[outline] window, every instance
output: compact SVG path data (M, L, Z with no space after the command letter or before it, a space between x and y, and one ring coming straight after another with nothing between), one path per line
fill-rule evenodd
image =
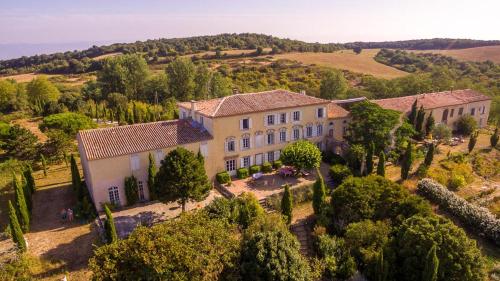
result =
M475 114L475 108L472 108L471 111L471 116L474 116Z
M246 119L242 119L241 122L241 128L242 130L246 130L250 129L250 119L248 118L244 118Z
M287 131L286 133L286 128L284 128L280 130L280 141L281 143L286 142L286 137Z
M281 124L285 124L287 122L286 113L280 113L279 118L280 118L280 122Z
M118 187L115 186L113 187L108 188L109 199L111 203L115 205L120 206L120 201Z
M294 140L298 140L300 137L300 129L298 128L294 128L293 131L293 138Z
M450 118L454 116L454 109L451 109L450 114Z
M317 136L322 136L323 134L323 126L322 124L318 124L317 127Z
M311 136L312 138L313 133L313 129L312 125L307 125L306 130L306 137L310 138Z
M274 156L274 151L271 151L267 153L267 161L269 162L273 162L275 161Z
M317 111L317 118L324 118L324 108L318 108Z
M138 185L139 199L140 201L144 201L145 200L144 187L143 183L142 181L138 181Z
M245 156L247 157L243 157L241 162L241 166L245 168L251 167L250 166L250 156Z
M255 146L257 147L261 147L263 144L263 132L261 131L259 131L255 133Z
M199 118L201 126L202 125L204 125L204 120L203 116L200 116Z
M481 112L481 116L483 114L485 114L485 106L482 106Z
M139 170L140 164L140 162L139 155L135 154L130 156L131 166L132 171L134 171Z
M275 123L275 115L267 115L267 125L274 125Z
M463 107L459 108L458 115L462 115L463 113L463 108L461 108Z
M270 145L274 144L274 131L268 131L267 134L267 144Z
M186 119L187 117L187 113L184 111L182 111L182 119Z
M235 139L233 138L227 138L226 141L226 151L229 152L234 152L235 150Z
M236 170L236 160L234 159L230 159L232 160L227 160L226 163L226 171L231 172Z
M255 164L258 165L262 165L263 163L263 155L262 153L260 154L256 154L255 157Z
M246 134L242 136L241 148L244 149L249 149L250 147L250 135L248 134Z
M300 111L294 111L293 114L293 121L300 121Z

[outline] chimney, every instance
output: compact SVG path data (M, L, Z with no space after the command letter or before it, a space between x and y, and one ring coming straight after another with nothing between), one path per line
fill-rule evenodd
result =
M306 91L305 90L301 90L300 93L300 94L305 95L306 95Z
M237 88L233 88L232 92L234 93L232 94L239 94L239 92Z
M189 101L191 102L191 113L190 111L191 118L195 119L194 118L194 114L196 110L196 101L194 100Z

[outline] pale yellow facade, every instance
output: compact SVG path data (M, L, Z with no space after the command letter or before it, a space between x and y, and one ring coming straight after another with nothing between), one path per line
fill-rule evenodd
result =
M470 103L459 105L449 106L430 109L425 110L426 114L426 117L432 112L434 118L437 124L443 123L449 126L452 130L456 130L456 123L462 115L470 115L475 119L477 123L480 128L487 126L488 117L490 112L491 100L482 101Z

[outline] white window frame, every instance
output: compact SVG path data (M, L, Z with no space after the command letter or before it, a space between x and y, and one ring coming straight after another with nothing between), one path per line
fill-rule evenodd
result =
M234 137L229 137L231 138L227 138L225 144L226 148L226 152L235 152L236 150L236 142Z
M240 120L240 130L245 130L243 131L250 130L251 126L251 119L249 118L244 118ZM244 124L245 122L245 120L247 124L247 128L245 128Z
M275 132L273 131L268 131L266 134L266 141L267 145L274 145L275 143Z
M139 199L140 201L144 201L145 199L144 185L142 181L138 181L137 184L138 182L138 193Z
M249 156L244 156L246 157L242 157L241 166L243 168L249 168L251 165L251 157Z
M287 122L287 113L283 113L285 112L279 114L279 123L282 124L286 124Z
M270 115L266 115L266 125L268 126L272 126L276 125L276 116L273 114L268 114ZM268 122L271 121L273 122Z
M306 138L310 138L313 137L313 126L311 125L307 125L306 128Z
M119 190L117 186L113 186L108 188L108 196L111 203L118 206L121 206L120 198L119 194Z
M321 124L317 124L316 128L316 132L317 136L322 136L323 134L323 125Z
M322 107L318 108L317 108L316 112L316 116L319 120L320 119L325 117L325 109ZM320 114L321 111L321 116Z
M228 159L230 160L226 160L225 167L227 172L232 172L236 170L236 159Z
M250 139L250 135L248 134L246 134L242 136L241 143L241 150L246 150L251 148Z
M279 133L279 137L280 143L283 143L287 141L287 132L286 128L281 128L283 129L280 129Z
M267 162L271 162L271 163L275 161L276 160L275 157L275 153L274 151L270 151L265 154L267 154L266 156Z
M300 138L300 130L301 132L300 128L293 128L293 139L295 140L299 140Z
M293 115L293 119L291 119L295 122L299 122L301 119L301 112L299 111L295 111L291 114Z

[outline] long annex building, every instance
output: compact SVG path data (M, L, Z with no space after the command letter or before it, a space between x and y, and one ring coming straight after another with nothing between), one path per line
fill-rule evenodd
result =
M180 119L82 131L76 136L86 183L96 207L101 212L103 203L110 202L117 205L126 205L124 178L133 175L138 179L139 199L146 202L150 198L147 185L147 171L149 163L149 154L153 155L157 167L168 152L180 146L197 153L199 151L205 158L205 168L210 179L214 181L216 173L227 170L231 175L235 175L238 168L272 162L280 158L280 152L288 143L303 139L313 142L322 150L332 150L337 151L342 147L350 119L349 112L342 106L344 102L326 100L284 90L274 90L265 92L238 94L216 99L178 103ZM444 123L453 128L453 124L462 114L469 114L475 118L480 126L485 126L489 113L491 98L472 90L434 93L372 101L383 107L407 114L416 98L418 106L422 105L428 114L433 113L437 123Z

